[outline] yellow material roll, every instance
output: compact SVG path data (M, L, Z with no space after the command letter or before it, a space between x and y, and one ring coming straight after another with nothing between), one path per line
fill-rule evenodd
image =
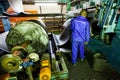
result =
M51 72L49 67L45 67L41 69L40 74L40 80L50 80L51 76Z
M49 60L43 60L41 63L41 68L39 78L40 76L40 80L50 80L51 76L51 73Z

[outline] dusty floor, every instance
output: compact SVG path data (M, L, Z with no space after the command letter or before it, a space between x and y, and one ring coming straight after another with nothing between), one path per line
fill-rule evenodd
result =
M97 71L93 70L93 67L92 69L88 63L87 59L86 59L82 62L78 59L77 65L75 67L71 64L70 59L70 53L66 53L65 52L64 57L69 73L69 80L120 80L120 74L112 69L110 68L112 67L108 66L103 70L101 71Z

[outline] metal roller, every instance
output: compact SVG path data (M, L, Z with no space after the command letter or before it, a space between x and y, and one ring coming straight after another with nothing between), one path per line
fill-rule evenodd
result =
M19 65L23 62L21 62L21 58L20 57L9 54L7 54L3 56L0 58L0 66L3 71L11 73L16 72L20 70L21 70L22 67Z
M70 38L70 22L71 20L70 19L68 20L63 24L64 28L62 32L58 35L55 35L56 45L60 46L65 44Z
M15 46L20 46L26 42L29 42L26 47L27 52L28 54L32 53L36 53L40 54L44 52L47 48L48 42L48 35L44 28L39 24L38 25L38 20L37 23L34 19L34 21L26 21L19 23L17 23L14 27L13 29L12 27L8 34L6 38L6 42L9 49L10 50Z

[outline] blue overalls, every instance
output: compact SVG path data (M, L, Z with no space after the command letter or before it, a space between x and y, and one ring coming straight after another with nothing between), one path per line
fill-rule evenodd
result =
M88 42L90 37L90 28L89 23L86 18L82 16L77 16L79 17L74 18L71 20L71 24L70 28L72 33L71 32L72 36L71 34L72 46L72 63L75 64L77 59L78 53L79 51L80 58L83 59L84 59L85 55L84 57L84 42Z
M4 24L4 30L5 32L10 30L11 26L10 25L10 21L9 23L8 17L2 17L4 18L0 18L2 21L3 26ZM0 1L0 15L2 15L2 13L6 11L9 6L9 3L6 1Z

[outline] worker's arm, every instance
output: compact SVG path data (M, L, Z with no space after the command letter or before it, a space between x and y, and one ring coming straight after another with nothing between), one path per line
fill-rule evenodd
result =
M72 32L75 26L74 21L74 20L73 18L71 21L70 28L70 29Z
M90 35L90 26L89 22L87 22L86 27L86 34L85 45L87 45L89 41Z

